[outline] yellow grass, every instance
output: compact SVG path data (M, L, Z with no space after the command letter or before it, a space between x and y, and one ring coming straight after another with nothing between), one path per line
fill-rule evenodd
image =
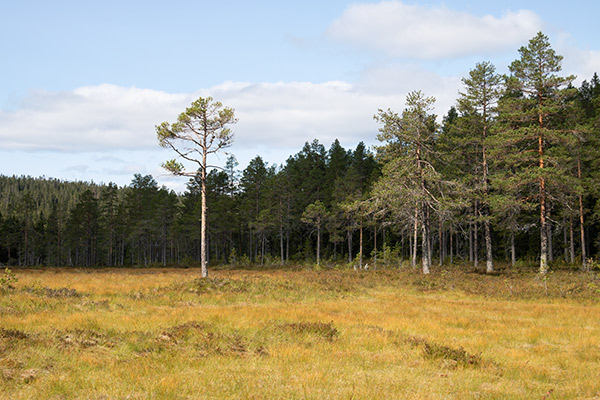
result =
M193 269L69 270L18 270L16 288L0 292L0 399L363 399L600 399L600 313L597 275L557 273L550 277L545 288L535 275L506 274L490 277L457 271L439 271L427 278L411 271L375 271L360 274L349 271L266 270L260 271L222 270L213 272L208 283L198 279L199 271Z

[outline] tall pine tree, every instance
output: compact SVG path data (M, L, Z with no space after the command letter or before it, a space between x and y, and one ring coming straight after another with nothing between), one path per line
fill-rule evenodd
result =
M540 32L530 40L528 46L519 48L520 58L509 66L511 74L507 79L507 88L510 94L504 97L501 103L501 112L505 127L499 135L499 147L495 153L506 164L501 179L510 180L514 185L523 189L523 202L535 201L539 209L540 257L539 274L546 274L548 267L548 231L547 227L549 202L560 190L565 190L564 179L567 175L562 172L566 166L564 146L573 140L573 135L558 128L556 117L565 107L570 107L565 101L571 91L565 90L575 77L560 77L562 56L556 54L550 45L548 37Z

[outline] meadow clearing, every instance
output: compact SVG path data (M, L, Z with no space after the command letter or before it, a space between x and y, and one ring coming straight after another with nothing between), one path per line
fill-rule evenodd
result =
M410 269L357 272L348 270L272 269L212 269L208 279L201 279L199 269L71 269L63 268L13 270L16 279L0 291L0 399L455 399L600 399L600 277L595 272L555 271L542 281L536 273L507 271L489 277L456 266L424 276Z

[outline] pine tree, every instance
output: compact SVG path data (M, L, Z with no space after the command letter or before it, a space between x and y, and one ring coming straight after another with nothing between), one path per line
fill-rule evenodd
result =
M240 183L242 190L242 199L241 210L246 220L244 221L246 226L249 230L248 253L252 261L256 260L260 251L262 261L264 258L264 248L266 237L266 231L271 225L271 221L268 220L269 213L264 212L267 208L265 188L269 177L269 169L260 156L258 156L251 160L247 168L243 171Z
M71 212L68 221L68 229L72 241L76 246L75 250L77 254L75 264L89 266L96 265L97 261L98 245L99 228L100 210L98 200L93 192L88 189L80 196L79 201ZM83 250L83 254L78 253L80 249Z
M192 171L186 170L184 165L173 159L163 164L164 168L174 175L185 176L200 176L202 205L201 210L201 271L202 277L207 277L207 256L206 227L207 217L206 192L207 160L208 155L215 153L231 145L233 136L228 126L237 122L232 108L223 107L222 103L213 101L211 97L198 99L179 116L177 122L172 124L165 122L156 127L157 137L161 147L169 148L178 154L180 158L196 164L199 169Z
M557 128L556 115L570 104L563 102L573 92L565 89L575 77L562 77L557 75L561 70L562 56L557 55L551 47L548 38L540 32L530 40L528 46L519 48L520 58L509 66L511 74L507 79L508 94L501 101L501 117L504 123L504 127L499 135L498 149L494 151L495 155L502 159L505 165L504 172L499 178L512 183L514 188L519 188L527 201L534 199L539 208L540 250L539 274L546 274L548 267L548 245L547 224L549 200L557 192L564 190L564 169L566 165L564 146L573 140L572 135Z
M379 190L377 195L387 199L397 197L406 199L406 204L414 209L413 230L415 247L419 222L421 226L422 253L422 273L429 274L431 265L430 214L436 200L430 189L440 179L438 173L434 170L432 162L434 151L433 147L437 128L434 115L430 113L436 100L432 97L427 97L420 91L413 91L407 95L406 106L401 116L389 109L386 111L380 110L374 119L383 125L377 138L386 144L378 149L381 159L385 162L382 176L377 184ZM413 251L413 265L416 260L416 251Z
M327 218L327 211L324 204L319 199L316 202L309 204L303 213L301 221L313 227L317 234L316 261L318 266L320 265L321 247L321 237L323 226Z
M470 71L469 77L462 80L465 91L460 93L458 101L459 109L467 119L470 127L477 136L476 147L480 149L481 161L481 175L477 177L475 189L476 193L476 213L480 213L483 220L486 250L486 273L493 273L493 260L490 221L489 189L488 137L496 110L495 106L500 95L500 88L501 78L495 71L495 67L489 62L477 63L474 69Z

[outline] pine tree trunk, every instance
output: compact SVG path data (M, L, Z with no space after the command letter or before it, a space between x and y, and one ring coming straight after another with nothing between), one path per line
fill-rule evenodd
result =
M511 236L510 240L511 246L511 266L514 268L516 264L516 260L515 241L515 235L514 231L511 231Z
M412 246L412 257L411 264L414 269L416 267L417 259L417 253L418 231L418 204L415 208L415 215L414 222Z
M333 260L336 261L337 261L337 241L333 243Z
M413 254L413 244L412 246L413 241L413 237L412 235L408 235L409 245L409 259L411 260L411 264L412 264ZM412 265L413 269L415 268L415 265ZM404 242L404 236L403 238L403 244Z
M24 265L26 266L28 265L29 253L28 233L28 225L26 220L25 225L24 237L25 243L25 251L24 255L25 257Z
M456 252L455 253L457 258L460 257L460 235L456 234L455 237L456 248Z
M360 224L360 229L359 248L359 269L363 269L363 217L361 213Z
M541 92L538 96L538 119L539 123L538 140L538 150L540 174L539 181L540 213L540 266L539 270L540 274L544 275L548 272L547 249L546 215L547 212L546 207L546 184L544 176L540 175L545 167L544 162L544 150L543 127L544 127L543 120L542 107L543 101Z
M284 262L284 242L283 227L283 223L281 223L280 226L280 257L281 263L283 266Z
M320 225L317 229L317 265L320 265L320 256L321 238L321 232Z
M374 237L373 235L374 245L373 254L374 256L373 261L374 265L374 269L377 269L377 225L375 221L374 232Z
M573 264L575 263L575 248L574 233L573 218L571 215L570 217L570 263Z
M290 234L290 229L289 225L290 217L290 204L291 200L289 194L286 199L287 200L287 204L286 225L286 263L290 262L289 261L289 254Z
M493 266L493 257L491 233L490 223L489 219L490 213L488 196L489 198L488 179L488 170L486 146L487 128L487 112L485 106L483 112L485 124L483 128L482 149L482 158L483 180L484 202L483 206L484 214L484 230L486 250L486 273L492 273L494 269Z
M545 184L544 178L540 178L540 262L539 273L543 275L547 273L548 269L547 250L548 250L547 239L546 214Z
M443 249L443 239L442 222L441 218L439 218L438 223L438 230L439 250L439 266L441 267L443 263L443 256L444 258Z
M57 266L61 266L62 262L62 230L59 222L58 235L58 240L57 244L58 248L58 261ZM8 246L8 252L9 250L8 257L9 262L10 260L10 246Z
M167 226L163 225L163 252L162 256L163 260L163 266L166 266L167 264L167 248L166 227ZM111 245L111 250L112 248L112 243Z
M469 228L468 232L469 240L469 262L473 262L473 221L469 222Z
M477 220L479 215L478 209L479 209L478 205L478 201L476 199L474 207L474 216L475 218L474 223L474 227L473 231L474 235L473 246L473 259L474 267L477 268L478 266L478 222Z
M289 256L290 238L290 234L289 229L290 228L286 229L286 264L289 260Z
M348 247L348 262L351 263L352 263L353 259L352 258L352 233L350 229L350 227L348 227L347 237Z
M548 262L551 263L553 262L553 250L552 229L552 224L550 218L550 210L548 210L547 213L547 219L546 223L547 229L548 251Z
M494 270L493 265L493 261L492 244L491 235L490 222L486 219L484 222L485 239L486 245L486 273L492 273Z
M265 237L264 233L261 233L261 266L264 265L264 261L265 245Z
M200 245L201 261L201 277L205 279L208 275L207 271L206 242L206 230L207 216L206 193L206 155L207 157L206 150L203 153L202 167L201 172L201 241Z
M566 221L566 220L563 216L563 259L565 263L569 263L568 238L567 228Z
M284 242L283 227L284 223L283 208L283 202L281 197L279 197L279 203L280 227L279 231L280 237L280 259L282 266L284 263Z
M428 206L426 216L427 220L426 220L428 231L429 242L428 243L428 249L429 253L428 258L430 268L432 266L433 252L433 241L431 231L430 210Z
M431 265L429 257L430 256L429 245L429 227L427 223L427 212L426 208L427 206L424 202L423 206L422 215L422 274L429 274Z
M452 266L453 262L453 232L452 225L450 226L449 239L449 247L450 263Z
M581 249L582 269L586 269L587 265L587 258L585 240L584 217L583 203L582 194L579 194L578 198L579 202L579 211L580 227L581 245ZM581 168L581 160L578 155L578 177L581 182L581 175L582 177Z

